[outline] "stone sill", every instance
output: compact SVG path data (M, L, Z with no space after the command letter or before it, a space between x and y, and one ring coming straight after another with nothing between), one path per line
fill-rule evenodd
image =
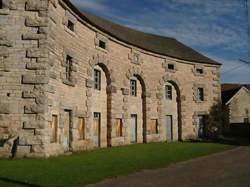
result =
M69 86L75 87L75 84L72 82L68 80L64 79L63 82L65 84Z
M0 15L9 15L10 12L9 9L3 8L5 9L0 9Z
M102 52L107 53L108 53L108 50L106 49L104 49L98 46L96 46L96 49Z

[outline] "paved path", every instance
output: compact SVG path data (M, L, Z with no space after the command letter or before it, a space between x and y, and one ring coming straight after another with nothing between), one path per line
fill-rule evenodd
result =
M184 162L171 166L167 168L154 170L147 170L130 175L126 177L120 177L113 179L109 179L100 183L90 186L95 187L166 187L233 187L250 187L250 147L240 147L233 150L228 151Z

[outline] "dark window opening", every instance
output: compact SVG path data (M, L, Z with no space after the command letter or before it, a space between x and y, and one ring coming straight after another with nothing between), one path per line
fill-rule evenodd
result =
M198 88L197 93L198 102L199 101L204 101L204 88Z
M99 47L103 49L106 49L106 42L105 42L101 40L99 40Z
M168 69L173 70L175 69L174 64L168 64Z
M203 69L199 68L195 70L197 71L196 72L199 74L203 74L204 73Z
M66 60L66 65L65 69L66 73L66 79L69 80L71 79L72 69L72 64L73 64L72 60L73 58L71 56L67 55Z
M130 80L130 95L133 96L137 96L137 81L135 80Z
M69 30L74 31L74 27L75 27L74 23L72 21L68 20L68 26L67 24L68 29L71 29Z
M2 0L0 0L0 9L3 9L3 4Z
M165 98L169 100L172 100L172 86L168 85L166 85L165 88Z
M97 70L96 68L94 71L94 88L97 90L101 90L101 71Z

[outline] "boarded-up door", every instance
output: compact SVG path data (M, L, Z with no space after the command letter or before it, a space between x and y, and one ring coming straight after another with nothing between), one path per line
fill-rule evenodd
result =
M167 141L173 141L173 119L172 115L167 115L166 118L166 123L165 121L166 125L166 137Z
M94 115L93 128L94 135L93 133L94 144L99 147L100 147L100 143L101 127L101 115L100 113L96 113L95 111Z
M63 137L63 143L64 149L65 151L69 151L70 146L71 142L71 135L70 137L71 129L70 131L71 123L71 111L65 110L64 113L63 117L64 121L62 122L64 122Z
M137 115L136 114L132 114L131 117L131 126L130 139L131 143L136 143L137 141Z

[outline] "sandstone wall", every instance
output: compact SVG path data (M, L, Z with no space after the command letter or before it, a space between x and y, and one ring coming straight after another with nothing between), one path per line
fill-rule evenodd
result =
M0 130L5 131L14 131L19 140L17 155L22 156L50 156L64 153L64 139L65 131L69 131L70 144L68 150L76 151L80 150L91 149L95 146L93 142L93 112L102 112L102 118L101 147L130 144L131 113L138 113L138 142L165 141L165 133L164 129L165 117L168 105L165 101L164 92L164 85L169 81L177 88L178 94L178 111L174 120L175 126L180 126L180 138L184 140L195 136L194 122L198 114L209 114L209 110L220 98L219 66L185 61L156 54L135 47L122 42L104 33L80 18L61 1L53 0L9 0L4 10L0 10L0 22L1 26L0 39L0 79L1 85L0 96ZM97 65L102 71L102 77L106 77L102 83L102 93L97 94L93 87L93 71ZM131 77L137 77L139 88L138 98L132 98L129 93ZM57 141L52 143L51 139L52 115L58 116ZM66 56L72 56L72 75L69 81L65 78ZM159 134L149 134L146 130L152 119L158 121ZM196 98L197 87L203 87L205 91L205 102L198 102ZM85 139L79 140L79 119L84 119L85 131ZM122 120L122 137L117 137L115 131L115 125L118 119ZM99 39L105 40L107 45L106 51L97 46ZM75 24L74 32L67 28L68 19ZM200 66L204 71L204 75L197 75L194 70ZM168 63L174 64L176 68L171 72L167 67ZM139 61L134 60L135 54L139 55ZM65 129L65 123L69 123L69 129ZM70 113L68 120L65 112Z

